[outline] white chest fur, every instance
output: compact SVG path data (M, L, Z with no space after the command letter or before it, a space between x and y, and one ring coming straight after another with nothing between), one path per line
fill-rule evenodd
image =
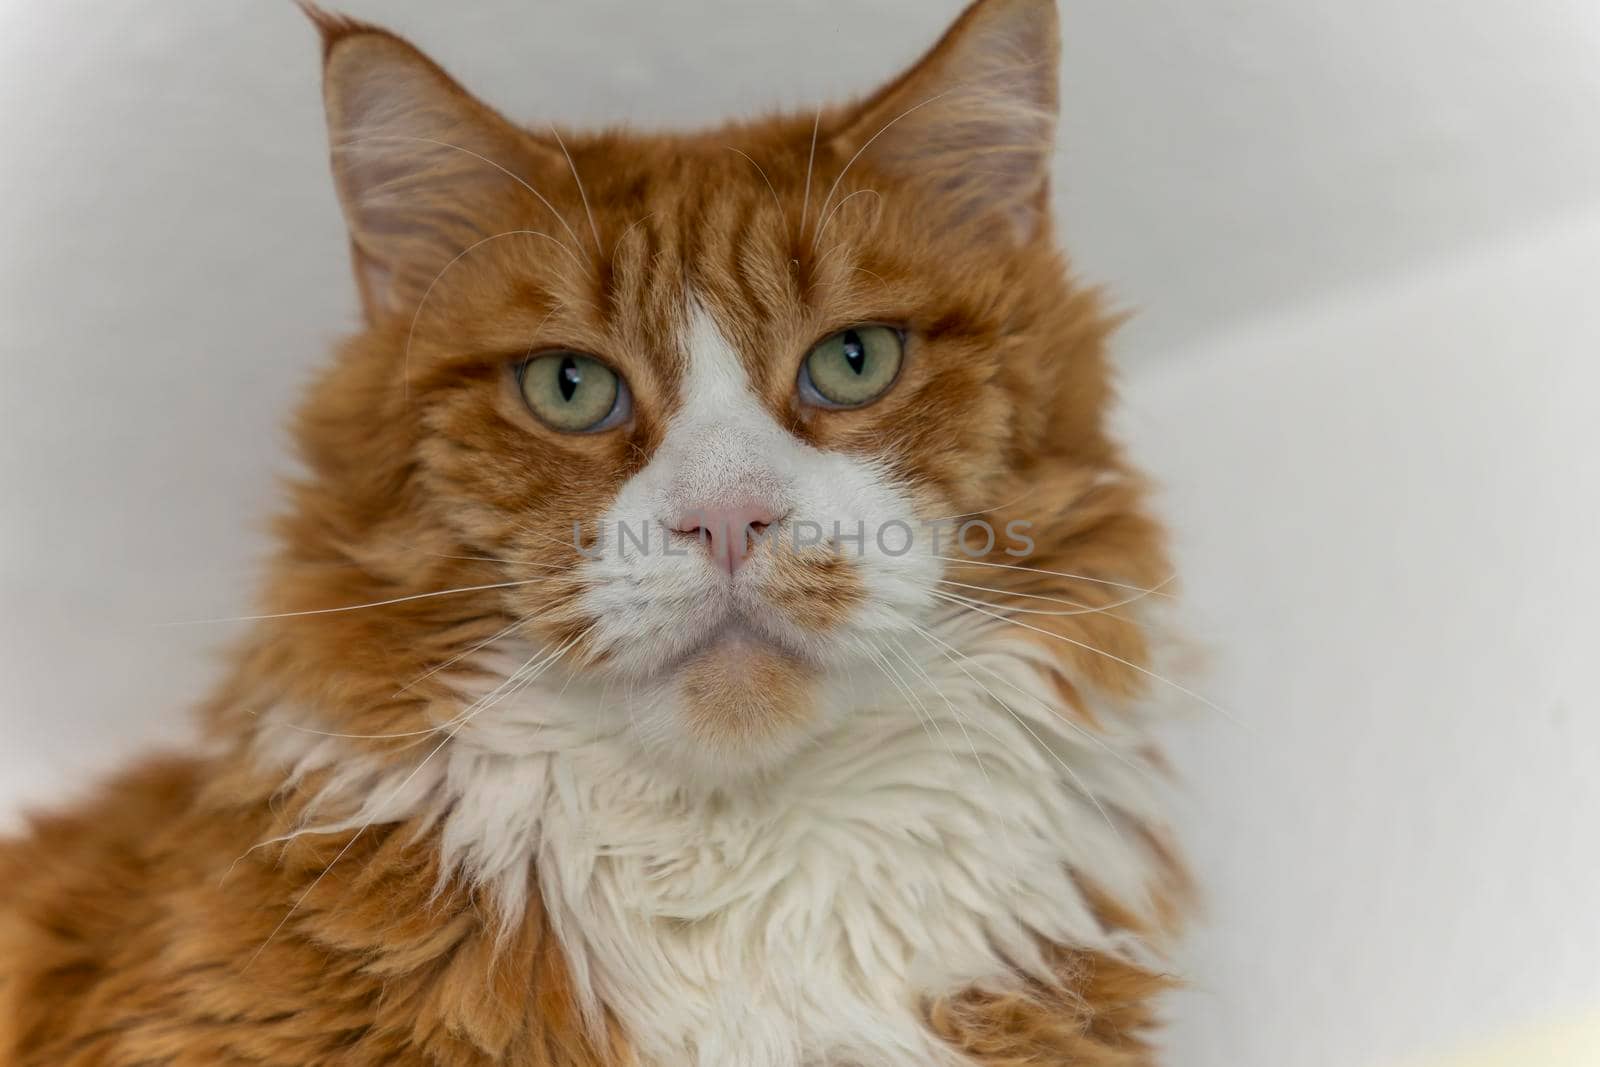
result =
M1063 715L1029 645L1016 644L954 660L924 660L888 698L850 713L770 780L717 791L687 788L644 758L625 724L626 703L584 708L585 696L510 699L454 738L437 758L402 782L358 782L347 768L336 770L333 790L369 798L345 826L439 810L449 864L495 889L509 913L518 914L529 892L540 892L582 996L612 1011L648 1067L817 1067L824 1064L927 1067L950 1057L924 1030L919 1001L1037 965L1040 940L1111 951L1139 951L1102 930L1078 885L1084 878L1137 910L1156 877L1156 863L1137 827L1160 825L1153 774L1138 755L1146 739L1126 710L1103 717L1124 731L1087 733ZM298 762L332 762L321 745Z
M925 1067L941 1060L916 1011L920 998L1004 975L1007 961L1029 966L1039 939L1115 950L1090 911L1073 872L1137 907L1153 878L1152 861L1132 829L1156 821L1149 775L1134 753L1137 737L1089 736L1063 718L1039 672L1020 647L963 663L928 661L920 685L902 668L910 692L854 713L792 762L780 777L727 792L688 791L642 763L634 740L615 736L540 756L505 757L498 739L463 771L460 786L485 798L502 777L507 793L537 804L536 857L540 889L579 982L610 1007L647 1060L663 1067L802 1067L826 1062ZM488 843L496 834L488 822L468 831L465 810L448 826ZM490 855L510 856L519 849L507 843L465 863L492 877ZM487 816L497 803L473 806Z

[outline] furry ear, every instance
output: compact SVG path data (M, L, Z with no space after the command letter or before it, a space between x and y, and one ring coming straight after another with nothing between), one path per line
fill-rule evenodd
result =
M1058 109L1059 28L1055 0L976 0L916 65L859 107L833 142L847 159L860 152L878 166L925 185L947 203L955 223L1002 221L1006 237L1022 243L1039 235L1048 212L1048 183Z
M481 218L494 201L545 164L543 146L475 98L413 46L387 31L326 13L307 2L300 3L322 35L324 50L324 93L335 182L349 228L356 276L368 321L405 309L449 260L483 236Z

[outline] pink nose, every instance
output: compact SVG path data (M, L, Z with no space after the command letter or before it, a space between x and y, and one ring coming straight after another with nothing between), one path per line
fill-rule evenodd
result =
M731 577L747 558L754 538L760 536L776 519L770 508L758 503L737 506L696 509L687 513L673 524L674 529L683 533L696 535L707 547L713 562Z

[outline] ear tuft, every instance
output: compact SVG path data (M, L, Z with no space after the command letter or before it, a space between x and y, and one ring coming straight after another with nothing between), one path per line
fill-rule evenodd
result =
M296 4L311 22L320 35L325 58L339 40L345 37L361 33L385 33L381 29L348 16L331 12L308 0L295 0Z
M872 162L928 189L941 199L953 224L1006 221L1005 233L1020 243L1037 236L1048 213L1048 184L1058 113L1059 24L1054 0L976 0L920 62L859 107L835 141L836 151L867 156Z

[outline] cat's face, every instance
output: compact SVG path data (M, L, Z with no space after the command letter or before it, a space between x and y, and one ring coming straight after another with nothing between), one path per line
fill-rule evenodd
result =
M862 680L891 673L970 558L1027 565L1027 548L1059 560L1061 517L1116 460L1100 429L1106 393L1102 322L1091 299L1071 288L1052 244L1046 203L1055 103L1055 25L1051 4L995 2L978 7L914 70L860 105L675 137L518 130L470 97L405 43L378 31L328 22L327 83L336 177L347 213L369 325L314 395L300 434L323 480L352 498L350 539L395 536L484 563L505 588L488 591L512 629L580 679L627 693L633 727L671 753L723 766L766 766L815 734ZM953 519L982 516L959 544Z

